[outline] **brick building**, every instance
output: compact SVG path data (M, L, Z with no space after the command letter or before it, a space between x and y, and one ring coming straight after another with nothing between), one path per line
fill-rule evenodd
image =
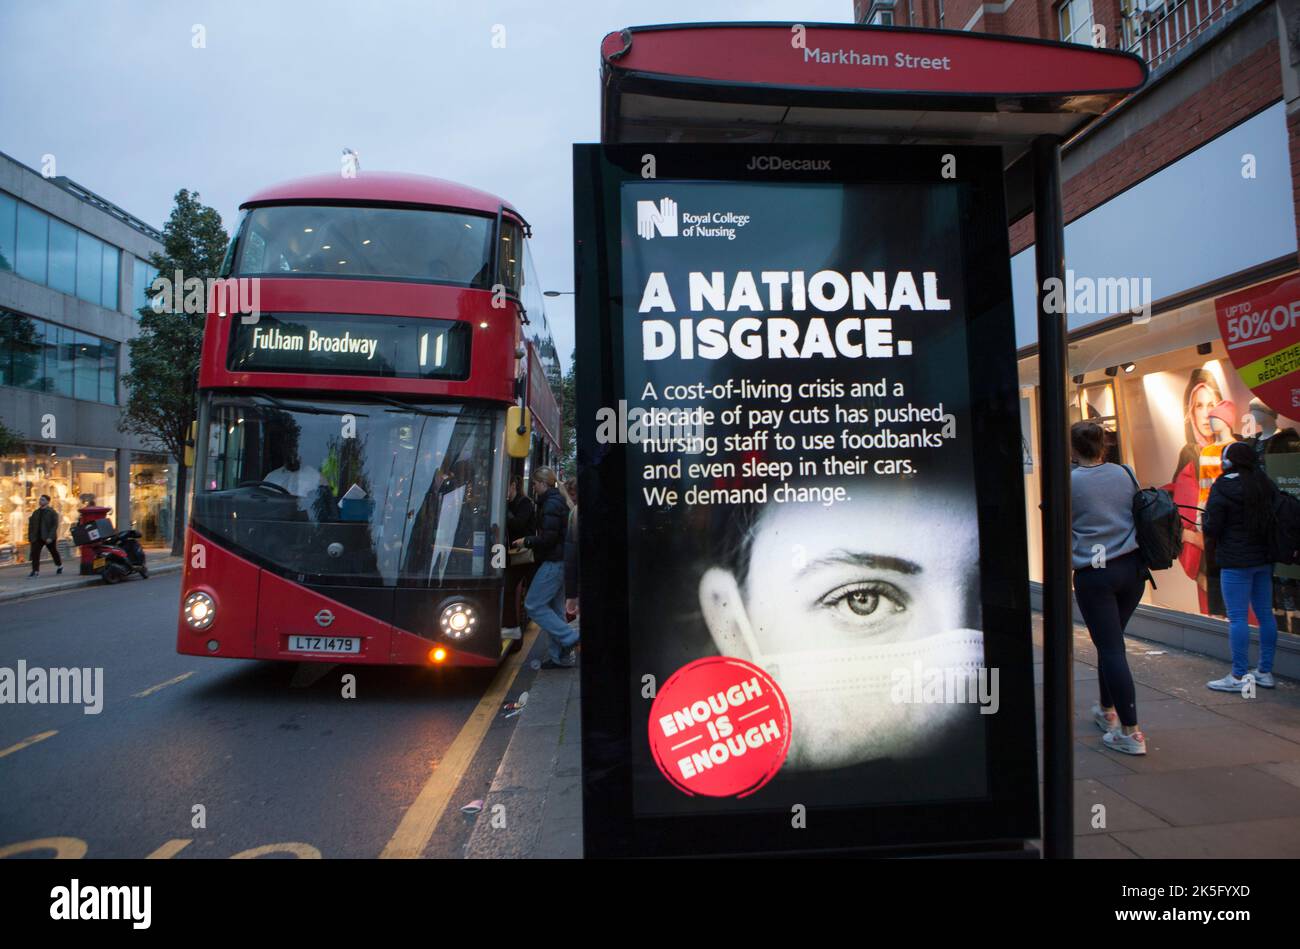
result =
M1226 347L1217 313L1244 302L1258 308L1265 298L1300 300L1297 258L1297 202L1300 196L1300 0L1005 0L855 0L855 21L888 26L970 30L1117 47L1142 56L1151 71L1147 85L1064 145L1062 160L1067 262L1081 305L1068 314L1071 413L1100 421L1112 435L1112 458L1132 465L1143 484L1170 485L1180 503L1202 504L1223 438L1280 432L1269 440L1268 466L1275 478L1300 477L1300 437L1292 440L1286 429L1300 430L1300 382L1289 396L1271 396L1267 412L1251 412L1253 393L1236 367L1250 360L1254 338ZM1215 655L1229 656L1217 570L1204 554L1199 531L1189 527L1182 562L1157 575L1158 589L1149 588L1130 628L1137 635ZM1038 378L1032 216L1011 222L1010 231L1025 443L1026 520L1035 562L1039 551L1037 436ZM1284 631L1279 645L1278 670L1300 675L1300 570L1278 568L1274 606ZM1233 436L1215 435L1209 412L1234 418ZM1041 578L1041 564L1033 562L1030 575ZM1135 290L1124 300L1115 287Z

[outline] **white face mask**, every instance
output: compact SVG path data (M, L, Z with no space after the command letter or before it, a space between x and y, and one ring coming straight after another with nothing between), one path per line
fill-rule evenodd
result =
M942 688L936 701L926 701L936 690L923 688L928 681L952 679L956 696L977 696L976 679L984 660L983 635L979 630L958 628L919 639L844 647L765 653L759 647L738 591L731 615L750 654L750 660L773 676L785 696L791 713L792 741L785 768L794 770L839 768L885 757L904 758L925 754L955 721L979 714L967 701L945 701ZM705 604L706 621L723 620L708 615L711 609Z

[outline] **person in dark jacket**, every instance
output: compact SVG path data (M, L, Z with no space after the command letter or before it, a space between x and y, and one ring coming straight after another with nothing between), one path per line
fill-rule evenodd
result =
M566 499L570 506L565 546L565 606L566 616L577 616L579 612L578 587L579 568L578 553L578 489L576 477L571 477L564 484Z
M58 513L50 506L50 496L41 494L38 507L29 518L28 539L31 545L30 556L32 567L29 577L37 577L39 573L40 558L43 549L48 548L55 564L57 574L62 574L63 570L60 556L56 544L59 521Z
M534 533L515 542L512 549L531 549L538 566L525 601L525 607L529 615L548 636L548 659L541 664L543 669L570 668L576 664L577 630L567 624L564 617L564 554L568 507L556 485L557 479L553 469L541 466L533 471L532 484L537 500L537 512Z
M1260 654L1258 667L1250 672L1257 685L1271 689L1275 684L1272 668L1277 639L1277 626L1272 611L1272 563L1269 540L1274 498L1277 489L1262 469L1253 446L1242 441L1229 445L1223 454L1223 472L1213 483L1202 519L1202 528L1221 572L1221 587L1229 621L1229 630L1233 667L1226 677L1206 683L1211 690L1241 692L1246 682L1249 647L1249 610L1252 606L1259 624Z
M522 639L519 594L520 586L528 584L536 568L534 563L509 563L506 568L502 626L502 639ZM522 487L522 475L512 475L509 485L507 503L507 538L510 545L534 532L535 506Z

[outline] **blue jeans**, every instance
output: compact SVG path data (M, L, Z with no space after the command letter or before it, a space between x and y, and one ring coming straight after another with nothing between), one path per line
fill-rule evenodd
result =
M1240 679L1247 671L1249 650L1248 606L1253 608L1259 624L1260 654L1258 669L1262 673L1272 671L1278 632L1272 609L1272 583L1273 565L1245 568L1221 568L1221 588L1230 625L1230 643L1233 660L1232 674Z
M529 615L548 636L548 656L554 662L561 661L564 651L576 644L580 633L565 621L564 565L562 561L546 561L539 566L532 580L525 602L525 607Z

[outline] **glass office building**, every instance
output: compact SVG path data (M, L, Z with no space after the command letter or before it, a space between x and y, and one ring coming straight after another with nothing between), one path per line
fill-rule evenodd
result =
M23 562L28 558L27 521L44 493L60 517L59 546L72 554L69 530L80 509L90 504L113 509L109 516L117 526L133 525L151 546L170 546L175 505L176 462L155 445L118 430L130 339L136 335L145 289L158 271L148 262L161 248L161 233L123 210L66 178L49 178L0 153L0 421L18 440L0 455L0 566Z

